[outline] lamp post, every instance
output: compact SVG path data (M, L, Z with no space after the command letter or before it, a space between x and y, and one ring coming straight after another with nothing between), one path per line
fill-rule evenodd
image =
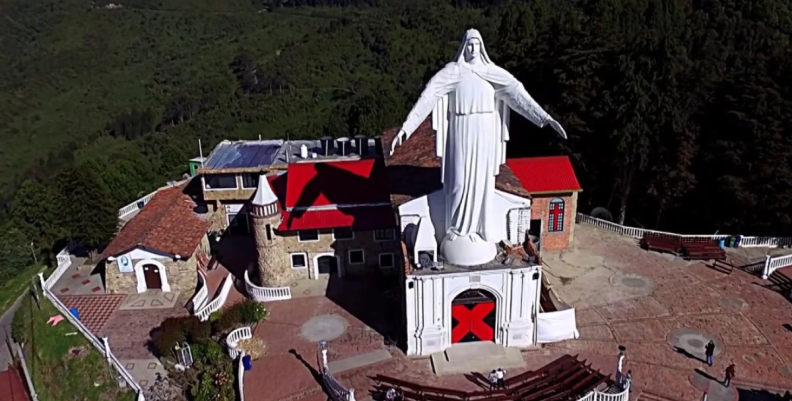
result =
M623 376L622 372L624 359L625 359L626 347L622 345L618 346L619 351L618 356L618 360L616 372L616 380L619 386L621 386L623 381Z
M32 255L34 259L35 264L38 264L37 257L34 246L34 242L30 242L30 246Z
M328 368L327 353L327 343L324 339L319 342L322 358L322 365L321 367L323 372L327 372Z

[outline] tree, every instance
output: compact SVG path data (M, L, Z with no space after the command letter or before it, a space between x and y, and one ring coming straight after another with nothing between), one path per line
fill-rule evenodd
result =
M21 231L29 241L33 241L39 249L50 247L64 235L58 224L56 191L52 186L43 184L38 181L29 179L23 182L14 197L11 213L13 222Z
M74 166L66 169L56 177L60 198L60 206L59 210L64 228L69 239L86 247L93 258L101 247L107 245L118 229L118 219L117 210L110 194L98 175L90 169L83 166Z
M30 267L33 261L29 242L21 230L11 224L7 224L0 228L0 282L4 282Z

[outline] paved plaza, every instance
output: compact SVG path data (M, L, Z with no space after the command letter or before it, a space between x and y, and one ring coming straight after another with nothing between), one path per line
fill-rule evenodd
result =
M576 228L575 249L559 253L544 253L546 276L560 298L577 308L579 339L549 345L521 353L526 365L525 369L508 369L509 376L540 367L565 354L577 355L604 373L614 374L619 344L628 347L624 370L632 370L634 380L632 399L665 400L699 400L706 390L710 401L731 401L737 398L738 387L777 390L792 388L792 330L792 304L780 294L781 288L739 269L714 268L703 262L688 262L674 257L640 250L635 239L623 237L580 224ZM329 361L357 367L337 372L334 376L345 385L356 390L356 399L367 400L374 385L371 375L383 374L424 384L467 390L480 389L481 376L474 373L442 376L435 376L429 358L407 358L398 348L386 346L383 335L371 327L382 322L369 320L378 313L401 321L399 305L377 301L378 294L351 290L345 292L366 308L350 309L350 301L338 300L337 296L302 298L268 304L269 318L257 327L255 334L267 343L267 352L245 376L245 398L252 401L321 400L326 399L317 380L317 332L329 338ZM716 343L715 367L708 367L704 362L703 347L710 338ZM733 362L736 366L737 376L731 388L720 385L726 367ZM392 357L372 357L386 350ZM369 315L360 315L359 309L369 309ZM750 255L738 255L745 264Z

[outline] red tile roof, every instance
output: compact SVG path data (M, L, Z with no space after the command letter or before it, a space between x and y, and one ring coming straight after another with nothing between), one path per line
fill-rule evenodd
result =
M26 401L29 399L24 385L18 373L14 369L10 369L0 372L0 401Z
M391 202L394 206L398 206L414 198L426 195L441 188L440 158L436 156L435 132L431 126L431 119L427 119L416 130L410 138L397 148L393 155L389 156L391 144L398 132L398 128L391 129L383 133L382 140L383 154L385 154L388 175L390 183ZM501 165L499 174L496 179L496 188L505 192L527 198L531 197L525 190L515 175L507 165Z
M210 226L211 222L194 211L196 204L189 195L183 193L185 185L160 190L138 214L124 226L100 256L100 260L110 256L117 256L138 247L184 257L190 257L198 246L205 235Z
M361 207L308 211L301 212L297 211L291 213L282 211L283 221L278 230L285 231L319 229L348 227L357 230L371 230L385 228L392 228L396 226L394 212L390 205L382 207Z
M581 191L582 189L577 179L568 156L551 156L549 157L538 157L511 159L507 159L506 163L511 169L520 181L525 189L532 194L558 192Z
M285 203L287 208L301 208L322 206L339 205L389 203L388 180L381 162L371 159L365 160L324 162L308 163L293 163L288 166Z

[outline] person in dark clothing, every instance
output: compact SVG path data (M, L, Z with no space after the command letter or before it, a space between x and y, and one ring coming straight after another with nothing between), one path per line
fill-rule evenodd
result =
M735 366L734 364L730 364L726 369L725 374L724 386L728 388L730 384L735 375Z
M709 366L713 366L714 364L714 354L715 346L714 342L711 340L706 344L705 349L706 360Z

